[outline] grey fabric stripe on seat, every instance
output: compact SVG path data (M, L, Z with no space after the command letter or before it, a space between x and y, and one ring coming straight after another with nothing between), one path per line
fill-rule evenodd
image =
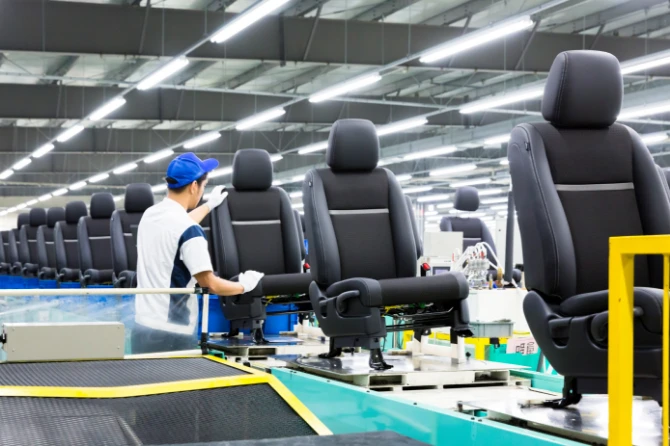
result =
M263 225L280 224L280 220L260 220L256 221L232 221L232 225Z
M78 242L78 239L65 239L64 242L67 243L73 243Z
M108 236L91 236L93 237L89 237L89 240L100 240L109 239L112 237Z
M389 210L385 208L383 209L370 209L348 210L330 210L329 213L331 215L352 215L375 214L388 214Z
M585 191L609 191L630 190L634 189L634 185L631 181L627 183L616 183L594 184L569 185L563 184L555 184L556 190L559 191L578 192Z

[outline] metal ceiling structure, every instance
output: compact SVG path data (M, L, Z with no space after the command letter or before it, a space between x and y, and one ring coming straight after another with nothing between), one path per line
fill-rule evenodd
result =
M229 166L236 149L256 147L284 157L275 163L275 176L289 192L298 191L300 182L289 182L324 160L323 150L301 156L297 149L326 140L333 121L346 117L371 119L378 127L413 118L426 117L427 124L381 137L382 157L396 174L412 174L405 187L425 186L434 188L423 195L451 192L455 177L493 180L484 186L505 188L509 181L503 144L486 140L506 134L518 123L541 119L539 97L471 114L460 113L465 105L542 86L555 55L564 50L593 49L611 52L623 63L670 50L670 2L663 0L292 0L220 45L209 41L210 36L264 0L0 0L0 172L5 171L71 126L83 122L85 130L14 172L0 183L2 197L25 197L25 202L134 161L139 167L71 193L80 195L108 189L117 195L123 185L133 182L161 183L169 157L150 164L138 161L164 148L183 151L182 143L205 132L220 131L221 137L194 149L199 155L216 157L222 166ZM625 75L625 108L651 104L670 97L670 63ZM432 63L420 61L429 51L524 15L530 16L533 26ZM362 89L318 104L306 100L316 92L376 72L382 79ZM180 55L190 62L184 69L160 82L159 88L140 91L137 83ZM670 111L624 122L642 134L670 131ZM242 132L234 129L243 119L280 106L286 111L282 116ZM126 103L103 119L89 120L91 113L113 98L122 96ZM479 169L430 177L430 170L474 162ZM660 165L670 165L666 141L660 137L651 149ZM453 145L455 150L434 157L405 159L406 154ZM0 204L0 210L16 204L15 199ZM225 183L230 178L222 175L210 183Z

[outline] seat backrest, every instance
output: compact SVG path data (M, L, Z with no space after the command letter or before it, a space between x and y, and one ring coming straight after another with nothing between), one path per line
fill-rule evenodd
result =
M409 214L416 248L417 258L418 260L423 254L423 248L421 236L419 232L418 223L416 219L414 208L410 197L405 195L405 198Z
M416 248L406 201L399 184L392 172L383 168L377 168L379 153L379 142L375 127L369 120L345 119L335 122L331 130L326 157L329 168L312 170L307 173L303 186L303 196L311 272L316 282L323 286L346 279L356 277L383 279L402 277L414 277L416 273Z
M488 257L490 261L494 262L494 258L492 254L496 254L496 247L491 234L488 228L484 222L478 218L468 217L466 213L461 216L453 216L443 217L440 223L440 229L444 232L463 232L463 250L478 243L483 242L487 243L493 251L488 253ZM466 212L473 212L479 210L479 195L477 189L473 187L468 186L459 188L456 192L454 198L454 209Z
M89 269L104 270L112 270L112 259L110 235L110 220L115 208L115 204L112 194L102 192L91 195L90 216L86 216L80 219L78 223L79 255L81 271L85 271Z
M216 258L214 254L214 242L212 238L211 223L211 218L209 213L200 223L200 227L201 226L206 236L208 243L208 248L214 270L218 271L217 267Z
M112 265L117 276L123 271L136 271L137 257L137 251L136 242L133 236L133 231L136 231L145 210L154 205L154 196L150 185L146 183L134 183L127 186L125 191L124 206L124 210L115 210L112 214L110 223L111 227Z
M20 262L24 263L39 264L37 241L37 232L39 227L46 224L46 210L42 208L35 208L30 210L29 214L28 223L21 226L19 233L20 243L19 252Z
M64 221L58 221L54 228L54 238L56 255L57 267L59 271L64 268L74 269L76 270L80 268L79 255L78 223L81 218L87 216L88 211L83 201L68 202L65 208L65 216Z
M211 233L214 244L214 253L219 274L222 278L230 278L246 270L251 269L271 275L301 272L300 250L295 219L289 198L284 190L271 185L273 177L272 164L269 154L265 150L255 149L244 149L236 152L233 162L232 189L228 189L229 196L212 214L212 226Z
M38 228L37 233L38 266L42 267L57 268L54 232L55 225L57 222L65 220L65 210L61 207L52 207L47 210L46 214L47 220L46 225L42 225Z
M9 261L10 263L14 263L21 262L21 257L19 253L20 241L19 233L20 229L23 225L28 224L29 218L29 213L23 213L18 215L17 220L17 228L9 230L7 236L8 248L7 252Z
M623 93L623 83L618 60L610 54L596 51L569 51L558 54L551 68L544 92L542 114L547 122L521 124L512 131L508 154L523 250L526 285L544 295L568 298L572 295L608 289L608 268L609 238L615 236L670 234L670 204L658 198L665 194L662 182L650 153L636 132L628 127L615 122L620 111ZM662 261L655 257L635 256L635 282L637 286L663 287Z
M296 228L298 232L298 242L299 240L301 259L305 261L305 257L306 253L305 251L304 236L304 232L300 212L295 208L293 211L296 224Z
M9 243L8 240L8 231L0 231L0 255L2 258L0 261L0 263L10 263L9 257L8 248Z

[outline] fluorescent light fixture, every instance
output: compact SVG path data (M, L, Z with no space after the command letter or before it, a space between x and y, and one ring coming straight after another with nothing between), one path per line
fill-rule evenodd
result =
M298 150L298 154L300 155L304 155L316 152L327 149L328 145L328 141L322 141L324 142L315 143L304 147Z
M478 192L480 197L481 196L485 196L496 195L504 192L504 190L499 188L494 188L496 189L487 189L479 190Z
M385 166L391 164L398 163L403 161L403 158L397 157L389 157L391 158L382 159L378 161L377 166L380 167Z
M61 196L67 193L68 191L68 189L66 188L62 188L53 192L52 194L54 197Z
M435 205L428 205L428 211L434 211L435 209Z
M522 17L500 23L484 29L467 34L459 38L454 39L432 51L430 51L419 59L421 63L431 63L471 49L502 38L506 36L532 27L534 23L528 15Z
M28 157L26 157L14 164L11 168L15 171L23 169L25 167L30 164L32 160Z
M377 134L379 137L394 133L400 132L421 126L427 124L428 120L423 117L419 118L413 118L393 123L377 128Z
M208 178L214 178L229 174L231 174L233 170L232 166L226 166L228 167L224 167L217 169L214 170L209 173Z
M217 131L213 131L200 135L185 142L182 146L186 149L190 149L218 139L222 135Z
M620 113L617 119L622 120L637 118L657 114L664 113L670 111L670 101L664 101L631 108L625 109Z
M124 199L124 196L122 195L117 195L119 196L114 196L113 199L114 202L118 202Z
M26 203L28 207L29 206L32 206L38 203L38 200L37 199L33 199L31 200Z
M91 183L96 183L104 180L110 177L109 173L102 173L91 177L88 181Z
M476 179L472 179L461 181L450 183L449 186L453 188L458 188L462 187L479 185L491 183L492 180L489 178L474 178Z
M293 205L292 203L292 208L297 209L302 208L304 207L304 203L294 203Z
M25 203L21 203L16 206L16 209L19 210L23 209L27 207L27 204Z
M256 126L257 125L270 120L276 118L285 114L285 110L282 108L275 108L262 112L245 119L241 121L235 126L238 131L246 130Z
M667 140L668 136L666 132L659 132L653 133L648 134L640 135L643 143L648 146L660 143Z
M189 62L187 58L181 57L166 64L140 81L136 88L139 90L146 90L151 88L158 84L162 81L183 69Z
M401 189L404 194L427 192L433 189L433 187L431 186L419 186L417 187L413 187Z
M499 146L497 145L508 143L508 142L510 138L510 134L503 134L505 135L501 135L485 139L484 142L484 146Z
M397 175L396 178L397 181L400 182L408 181L412 179L412 175L408 174L404 174L402 175Z
M498 214L496 215L504 217L508 215L508 211L500 211L496 213Z
M506 166L509 165L509 161L508 159L504 159L500 161L500 165L502 166Z
M305 176L304 174L300 175L297 175L291 178L290 181L291 182L299 182L304 180Z
M113 99L109 102L96 110L89 116L89 120L94 121L102 119L125 104L126 100L121 97Z
M474 218L483 217L487 215L485 212L469 212L465 211L457 210L454 209L449 211L450 214L454 214L467 218Z
M4 216L8 214L8 210L3 210L5 211L0 211L0 216Z
M494 198L481 200L481 204L490 204L505 203L509 200L508 199L507 197L502 197L500 198Z
M424 214L424 216L431 216L438 215L438 211L425 211Z
M156 193L161 192L167 190L167 185L165 184L159 184L161 185L156 185L151 188L152 192Z
M438 209L444 209L453 208L453 203L441 203L443 204L439 204L435 207Z
M360 77L326 89L311 96L308 100L312 103L317 103L331 99L362 88L377 82L383 78L377 73L374 74Z
M280 186L285 183L281 180L273 180L271 184L273 185L271 186Z
M293 198L298 198L302 197L303 194L302 191L297 191L289 194L290 197Z
M527 89L522 91L510 93L483 100L473 102L465 105L460 109L460 113L465 114L469 114L496 108L501 106L524 101L536 99L542 96L544 92L544 86L539 88Z
M441 215L432 215L434 216L429 216L424 219L427 221L438 221L440 220L445 216Z
M129 163L119 167L112 172L116 175L117 175L125 173L130 171L138 167L139 166L135 163L131 162L132 163Z
M46 194L39 197L38 196L38 201L43 202L48 200L52 198L52 194Z
M87 182L85 181L81 181L76 183L75 183L69 187L69 190L74 191L74 190L78 190L84 188L87 184Z
M493 216L483 216L485 217L480 217L481 221L493 221Z
M174 154L174 151L171 149L163 149L151 155L144 159L145 164L146 163L152 163L170 156Z
M508 209L508 206L506 205L497 205L489 207L491 208L489 209L493 210L504 210Z
M9 207L11 208L7 209L7 212L10 213L16 212L17 208L18 207Z
M437 194L433 195L418 197L417 200L419 202L429 202L442 201L446 200L450 198L451 194Z
M283 156L280 154L274 154L276 155L271 155L270 159L272 163L277 162L283 159Z
M429 172L429 176L441 176L470 171L477 169L477 165L470 163L466 164L462 164L435 170Z
M39 158L53 150L55 146L51 143L47 143L35 150L32 155L35 158Z
M58 135L56 140L61 143L65 142L70 139L84 130L84 126L82 125L75 125L62 132L59 136Z
M644 71L665 65L670 64L670 56L667 51L657 55L643 58L642 60L626 62L621 67L621 74L626 75L639 72Z
M270 14L286 3L291 0L265 0L246 10L229 23L225 25L210 38L210 41L214 43L221 43L226 41L264 17Z
M443 155L455 152L459 149L457 147L452 145L453 146L447 146L421 151L410 153L403 156L403 160L406 161L431 157Z
M0 174L0 180L4 180L10 177L14 172L12 169L7 169L1 173Z

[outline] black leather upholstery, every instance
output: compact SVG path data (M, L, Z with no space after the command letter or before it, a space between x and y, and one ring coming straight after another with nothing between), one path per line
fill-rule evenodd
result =
M363 119L342 119L335 122L330 132L328 149L326 154L328 166L335 172L341 171L345 172L370 171L376 168L379 157L379 140L374 125L370 121Z
M54 227L54 242L56 257L56 263L60 281L80 281L79 243L77 231L78 223L81 218L87 216L88 212L86 205L83 201L68 202L65 208L65 220L57 222Z
M12 275L22 275L23 261L26 257L21 250L20 230L22 226L29 224L29 213L22 213L17 216L17 228L9 231L8 238L9 247L10 249L9 254L12 259L11 272Z
M7 233L9 231L0 231L0 275L7 275L10 273L11 265L8 259L8 254L5 252L8 250Z
M615 122L620 112L623 94L623 79L620 73L619 61L609 53L594 51L566 51L558 55L552 65L546 84L542 107L543 117L557 127L564 128L606 128Z
M301 221L301 216L298 210L293 210L296 224L296 228L298 232L298 239L300 246L301 259L305 261L305 254L306 256L304 241L304 232Z
M39 227L46 224L47 219L46 214L46 210L42 208L35 208L30 210L29 215L28 224L22 225L19 231L20 244L19 253L19 257L23 267L22 272L25 277L37 277L39 270L38 245L37 242L37 232Z
M91 197L90 215L80 218L77 228L79 243L79 250L80 268L83 272L82 285L109 283L113 281L113 271L111 241L110 220L115 208L113 197L110 193L96 193Z
M55 279L58 271L57 266L54 234L56 222L65 221L65 210L60 207L52 207L47 210L47 224L39 227L37 231L37 245L39 272L38 277L41 279Z
M128 272L136 272L137 249L133 235L133 231L138 227L144 211L154 204L154 196L150 185L146 183L135 183L127 186L125 191L124 210L116 210L111 214L110 225L111 249L113 270L118 280L115 285L119 287L131 287L134 276Z
M552 66L543 102L543 115L552 122L519 125L512 132L508 149L514 196L523 248L526 284L530 291L524 301L524 313L534 336L546 357L560 374L587 383L580 390L586 393L603 392L607 376L607 342L606 335L609 237L620 236L670 234L670 205L663 181L646 146L632 129L614 122L621 106L621 75L618 62L613 56L593 51L571 51L559 55ZM661 340L658 329L661 311L660 290L663 282L662 260L655 257L635 256L635 393L660 398Z
M462 187L457 190L454 196L454 208L458 210L465 211L474 211L478 210L480 202L479 201L479 195L477 189L473 187L468 186Z
M421 237L416 219L413 205L410 196L405 197L408 210L410 216L410 220L412 228L412 232L414 237L416 250L418 260L423 254L423 246Z
M273 169L271 159L267 151L260 149L245 149L236 151L233 161L232 183L234 188L239 191L265 191L271 187L273 178Z

